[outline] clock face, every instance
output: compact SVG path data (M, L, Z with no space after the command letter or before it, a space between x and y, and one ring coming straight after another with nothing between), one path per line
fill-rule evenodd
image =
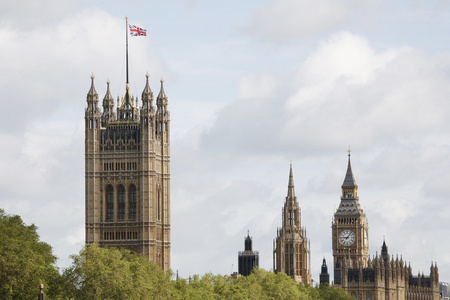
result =
M339 238L340 243L345 246L349 246L353 244L354 243L356 238L355 233L351 230L345 230L340 233Z

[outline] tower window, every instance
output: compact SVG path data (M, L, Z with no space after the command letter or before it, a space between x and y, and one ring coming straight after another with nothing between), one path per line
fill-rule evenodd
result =
M111 220L113 219L114 211L114 196L113 187L109 185L106 190L106 206L107 210L106 215L106 220Z
M136 187L133 185L131 185L129 189L129 219L134 220L136 219Z
M124 219L125 217L125 190L123 186L121 184L118 188L118 219Z

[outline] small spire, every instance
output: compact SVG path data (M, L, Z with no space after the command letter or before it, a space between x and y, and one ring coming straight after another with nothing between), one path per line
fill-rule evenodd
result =
M385 242L384 238L383 237L383 241L381 255L386 262L389 259L388 248Z
M163 85L164 81L164 80L162 76L160 80L161 84L161 88L159 94L158 93L158 98L166 98L166 95L165 94Z
M109 107L114 105L114 100L111 94L110 89L110 81L109 79L106 81L107 85L107 90L103 100L103 105L104 111L109 108ZM112 113L111 111L110 113Z
M90 89L88 93L88 95L97 95L97 93L94 86L94 79L95 77L93 73L92 74L90 77L91 77L91 85Z
M288 186L288 192L287 196L288 198L292 198L295 197L294 183L293 176L292 165L292 161L290 164L290 170Z
M142 94L142 98L144 98L144 95L151 95L152 93L152 92L149 85L149 73L147 72L145 76L146 76L146 84L144 88L144 90Z

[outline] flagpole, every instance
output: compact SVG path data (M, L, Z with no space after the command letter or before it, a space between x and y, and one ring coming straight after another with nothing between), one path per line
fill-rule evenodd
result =
M126 16L126 83L129 84L128 71L128 19Z

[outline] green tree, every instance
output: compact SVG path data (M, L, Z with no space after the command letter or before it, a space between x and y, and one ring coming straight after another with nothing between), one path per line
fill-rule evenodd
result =
M341 288L331 286L327 283L323 283L317 288L320 298L320 299L327 300L349 300L354 299L349 295Z
M99 247L96 243L83 248L78 255L71 256L73 260L72 266L65 270L63 276L67 283L67 296L77 299L158 299L177 298L178 291L172 285L169 273L165 273L160 267L149 261L147 257L140 255L130 253L130 251L123 249Z
M2 234L0 241L0 299L36 299L39 291L39 284L43 283L49 295L55 294L58 288L54 282L59 282L59 272L55 266L56 258L52 253L52 247L44 242L39 241L39 236L37 233L37 228L34 224L27 226L18 215L7 215L3 209L0 209L0 231Z

